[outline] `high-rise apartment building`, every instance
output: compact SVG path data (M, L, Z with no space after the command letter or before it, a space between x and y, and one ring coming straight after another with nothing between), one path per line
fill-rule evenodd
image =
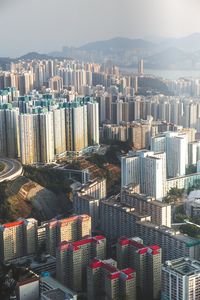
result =
M131 142L134 149L138 150L145 149L149 149L150 143L150 125L148 124L135 123L137 124L133 124L130 128L131 134Z
M190 143L196 141L196 136L197 130L194 128L181 128L178 130L180 133L181 134L185 134L187 137L188 143Z
M46 95L42 100L35 99L31 101L31 96L20 97L19 102L19 108L12 108L10 103L3 105L0 109L1 118L0 123L0 132L2 133L0 137L0 155L13 158L20 157L23 164L32 164L40 162L45 163L50 163L57 157L66 156L68 151L76 155L79 155L90 146L99 145L99 139L98 104L89 98L85 99L78 99L72 102L53 105L50 95Z
M51 112L43 112L39 114L40 132L40 145L41 157L41 161L45 163L49 163L53 161L55 156L54 155L54 137L53 118L53 113Z
M157 200L161 200L165 195L166 171L166 156L164 152L154 152L145 150L143 151L130 152L127 156L123 156L121 159L121 183L122 187L131 184L140 184L140 188L141 192L149 196L155 197Z
M76 153L76 154L80 153L89 146L93 138L97 139L98 135L97 131L99 124L97 127L98 113L97 115L98 106L96 103L90 102L88 99L89 112L86 100L81 99L77 98L74 102L65 103L65 107L66 113L65 111L66 125L66 143L67 151ZM89 115L90 117L92 119L89 119ZM89 128L89 133L87 132ZM91 144L91 146L93 145L95 144ZM92 123L90 123L93 122L93 126Z
M107 194L106 183L106 179L104 178L97 178L95 179L90 181L86 184L81 186L80 188L76 190L76 192L79 196L83 195L87 195L91 196L95 199L100 199L98 200L105 199Z
M137 236L141 237L146 245L152 244L156 244L162 248L162 253L163 261L174 259L182 257L189 257L192 259L199 259L200 251L200 244L199 240L180 233L180 231L175 230L171 228L164 226L160 226L156 225L151 222L145 222L138 221L136 225L136 230Z
M7 156L7 142L6 137L7 139L6 132L6 128L5 111L2 109L0 109L0 156L4 157Z
M161 287L161 272L162 256L162 252L160 247L155 245L150 245L147 247L144 246L142 242L139 238L120 238L117 244L117 260L119 269L129 267L135 269L137 277L137 283L139 294L143 296L143 299L159 299L160 295Z
M159 202L143 195L122 191L121 195L113 196L105 200L100 201L100 221L99 223L102 230L110 240L114 240L125 235L127 237L138 236L143 239L145 245L155 244L161 247L163 252L163 260L179 258L183 256L188 256L195 259L199 259L200 248L200 244L198 240L182 234L178 231L174 230L167 226L171 226L171 219L170 206Z
M41 112L35 111L35 113L25 114L19 114L19 123L20 153L20 157L23 164L33 164L38 162L49 163L53 161L55 156L54 153L54 132L53 113L43 110ZM59 148L60 152L63 150Z
M151 147L152 151L161 151L166 152L166 159L167 177L175 177L185 175L186 169L187 164L188 166L188 139L186 134L184 134L177 132L167 132L163 134L153 137L152 140Z
M200 265L199 261L188 259L190 258L181 258L174 260L165 262L162 268L162 289L161 300L177 300L179 299L184 300L195 300L200 299Z
M57 279L62 283L73 290L78 291L82 291L86 286L86 273L87 267L93 258L106 259L106 240L104 236L94 236L96 237L91 237L71 243L66 242L62 242L57 249L56 260L57 258L56 274L57 272Z
M140 160L138 156L134 155L129 155L125 156L122 156L121 159L121 187L127 186L130 184L140 184Z
M73 107L72 115L73 115L72 123L73 127L73 151L78 152L79 152L88 147L88 136L87 117L87 106L85 105L81 105L77 104L77 105Z
M73 145L73 113L72 115L73 110L72 106L68 105L69 106L65 108L65 114L66 130L66 150L70 152L74 150Z
M87 109L88 127L88 143L90 146L95 145L99 145L99 104L96 102L88 102L87 105Z
M20 157L22 164L33 164L39 161L40 161L41 156L40 155L40 149L39 118L38 114L23 114L19 115L19 125L20 147Z
M53 110L53 123L54 139L55 155L57 156L64 155L66 151L66 127L65 114L65 110L64 108L61 108Z
M132 237L136 235L136 221L151 221L151 216L144 213L139 213L134 207L120 203L120 195L117 195L105 200L100 200L100 226L102 231L106 234L107 238L112 239L116 239L122 236Z
M144 63L143 59L140 59L138 63L138 73L139 75L143 75L144 73Z
M151 216L151 220L154 224L167 226L171 228L171 205L158 201L155 200L155 198L141 194L135 193L134 188L130 187L129 187L122 189L121 196L121 203L127 205L131 205L129 206L134 207L137 212L143 214L147 213L146 214Z
M118 270L116 264L112 259L105 260L94 259L90 264L87 270L87 299L90 300L96 299L99 300L107 299L124 300L136 300L136 274L134 270L130 268L126 268L122 270Z
M19 110L18 108L12 108L12 104L7 104L2 107L4 108L0 108L0 156L4 156L11 158L16 158L20 156L19 141L19 126L18 122Z
M23 95L21 96L28 94L28 92L30 92L33 88L33 74L29 72L24 72L23 74L19 74L18 80L19 88L20 95Z
M200 141L194 141L196 142L192 142L188 143L188 165L193 165L197 164L197 163L200 159Z
M13 108L11 109L7 109L5 110L6 126L6 134L7 144L6 142L7 148L7 156L10 158L17 158L20 156L19 137L19 125L18 121L19 113L19 109L17 108Z
M165 195L166 172L166 156L164 152L158 152L156 153L152 152L148 153L142 152L140 157L141 163L141 169L142 171L140 177L140 186L141 192L147 195L155 197L158 200L162 200L162 199Z
M17 258L19 258L26 255L35 254L37 249L37 221L34 219L22 219L15 222L9 223L4 224L0 226L0 256L2 261L8 261Z
M117 195L109 198L105 200L100 201L100 224L101 228L109 238L118 238L122 236L126 236L129 237L137 235L137 222L140 221L142 223L146 221L150 221L157 226L171 226L171 209L170 205L165 204L155 200L156 199L140 194L133 193L129 190L125 189L125 190L121 192L121 195Z
M76 193L73 198L73 209L74 213L79 214L86 214L92 217L92 227L93 229L97 228L97 227L99 223L99 199L95 199L95 198L89 195L79 195L79 193Z
M56 248L62 241L74 242L87 236L91 235L91 217L87 215L77 215L79 216L75 216L60 220L53 220L47 223L46 226L46 242L47 252L54 256L56 255Z
M91 216L92 218L92 228L95 229L99 223L99 203L101 199L105 199L106 197L106 179L104 178L98 178L94 180L93 180L82 186L74 192L73 199L73 204L74 212L78 214L87 214Z
M61 92L63 89L63 79L59 76L55 76L49 79L49 88L54 92Z

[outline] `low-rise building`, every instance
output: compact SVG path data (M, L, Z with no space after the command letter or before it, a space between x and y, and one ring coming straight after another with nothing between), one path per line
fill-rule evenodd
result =
M77 294L73 291L67 288L59 282L52 277L50 276L40 277L40 294L41 300L55 300L53 299L60 300L77 300Z

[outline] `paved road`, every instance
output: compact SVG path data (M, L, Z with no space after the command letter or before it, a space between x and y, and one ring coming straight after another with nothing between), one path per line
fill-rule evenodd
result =
M5 158L0 158L0 163L4 164L5 166L4 170L1 172L0 173L0 182L2 182L6 180L12 180L16 178L22 174L23 169L21 164L18 160Z

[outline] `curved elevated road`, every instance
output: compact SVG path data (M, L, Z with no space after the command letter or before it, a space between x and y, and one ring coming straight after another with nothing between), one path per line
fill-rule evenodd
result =
M0 173L0 182L2 182L6 180L13 180L15 179L22 174L23 169L21 164L18 160L6 158L0 158L0 163L4 164L5 168Z

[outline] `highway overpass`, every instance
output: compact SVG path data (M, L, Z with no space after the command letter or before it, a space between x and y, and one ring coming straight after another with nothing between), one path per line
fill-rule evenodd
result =
M0 164L4 165L4 169L1 171L0 172L0 182L2 182L6 180L13 180L15 179L22 174L23 170L23 168L21 164L18 160L6 158L1 158L0 156Z

